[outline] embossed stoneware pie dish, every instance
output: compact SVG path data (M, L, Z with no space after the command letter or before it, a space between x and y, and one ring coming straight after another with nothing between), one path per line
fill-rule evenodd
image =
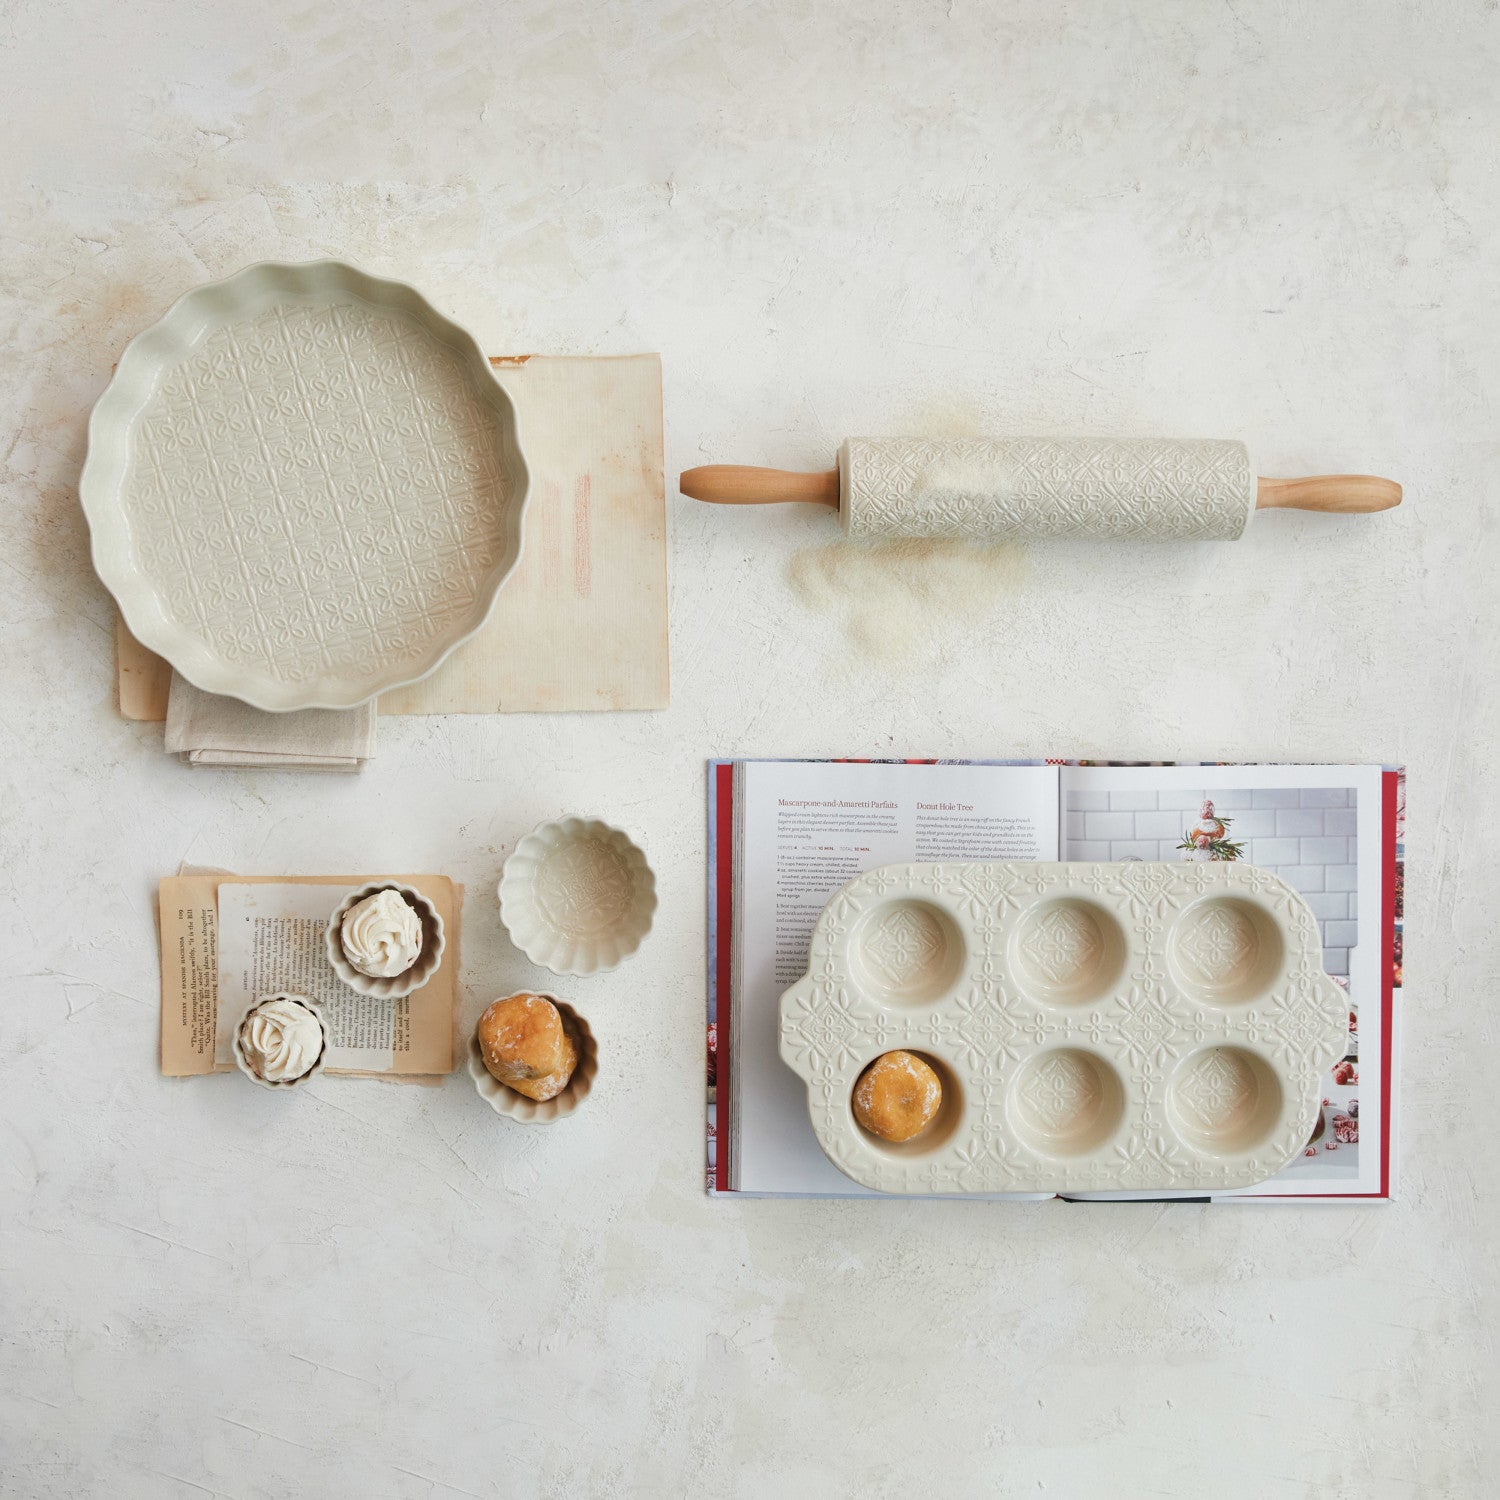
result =
M346 893L331 915L325 933L325 948L331 966L344 984L358 993L375 998L400 998L418 990L430 980L442 961L446 940L443 919L431 902L414 887L392 880L376 880ZM393 974L372 974L355 967L346 945L352 935L345 935L344 920L353 909L386 891L394 893L410 911L421 934L419 950L410 965ZM394 952L402 938L399 932L376 930L363 936L362 948L370 954ZM388 929L390 924L381 920L379 927Z
M1301 896L1280 878L1245 864L895 864L863 873L833 896L815 926L807 973L780 1000L780 1055L806 1083L811 1122L821 1147L846 1176L871 1189L907 1194L1237 1188L1270 1178L1302 1150L1317 1121L1323 1073L1343 1054L1347 1032L1346 997L1323 970L1318 923ZM922 1133L895 1145L860 1126L851 1101L861 1074L879 1057L899 1048L927 1062L941 1081L941 1105Z
M524 1123L549 1123L570 1116L588 1096L598 1070L597 1043L587 1021L571 1006L554 995L538 991L541 996L555 1005L576 1047L578 1061L566 1087L552 1099L540 1101L529 1098L496 1079L485 1066L477 1034L471 1036L467 1060L468 1072L479 1094L497 1113Z
M198 687L272 711L351 707L427 675L482 626L519 556L529 480L512 403L472 338L407 285L328 262L253 265L226 280L193 289L125 349L111 384L93 410L80 494L91 532L94 565L134 635Z
M543 824L522 839L505 863L498 889L502 922L513 942L531 961L557 974L584 976L613 969L637 950L651 927L657 901L654 876L642 852L626 833L594 818L570 817Z

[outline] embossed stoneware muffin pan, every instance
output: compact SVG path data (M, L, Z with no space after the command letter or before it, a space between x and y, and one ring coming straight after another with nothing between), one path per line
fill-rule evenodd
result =
M483 624L520 554L528 478L512 403L470 335L441 315L414 288L326 261L291 265L262 263L188 293L125 349L109 388L93 409L80 494L91 532L94 565L135 636L196 686L270 710L351 707L427 675Z
M441 963L446 944L445 927L441 916L429 899L412 886L391 880L376 880L350 891L342 899L330 917L325 933L325 950L330 963L341 982L358 993L375 998L399 998L415 992L429 981ZM394 890L414 909L421 924L423 940L420 953L410 968L395 976L372 976L355 969L344 952L341 936L343 918L356 904L383 890Z
M806 1081L811 1122L823 1150L844 1173L867 1188L904 1194L1229 1189L1264 1181L1298 1155L1317 1121L1322 1074L1342 1055L1347 1029L1346 997L1322 969L1319 925L1303 899L1279 877L1247 865L1223 863L894 864L861 874L832 897L813 930L808 971L780 1000L780 1055ZM944 1099L935 1120L916 1138L895 1146L865 1131L854 1118L850 1099L862 1070L878 1056L897 1047L921 1054L940 1074Z
M570 1116L588 1096L598 1069L597 1043L587 1021L566 1002L549 993L534 991L556 1006L577 1050L578 1061L567 1086L551 1100L539 1101L528 1098L496 1079L485 1066L476 1031L469 1040L467 1068L478 1093L497 1113L524 1123L549 1123Z
M505 863L498 891L502 921L513 942L532 962L560 975L584 976L613 969L637 950L651 927L657 901L654 876L641 850L626 833L595 818L570 817L543 824L522 839Z

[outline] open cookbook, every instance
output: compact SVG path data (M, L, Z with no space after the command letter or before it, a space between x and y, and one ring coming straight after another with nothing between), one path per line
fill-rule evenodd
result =
M822 1154L809 1121L804 1084L778 1056L777 1025L780 995L804 974L811 931L827 900L854 876L876 866L901 862L1242 860L1274 872L1303 894L1319 923L1325 969L1350 997L1347 1054L1325 1075L1319 1120L1302 1153L1272 1179L1226 1192L1089 1193L1086 1198L1389 1200L1395 1193L1396 1050L1401 987L1404 773L1399 767L1035 762L714 761L709 763L709 866L707 1182L710 1191L769 1196L877 1196L847 1178Z

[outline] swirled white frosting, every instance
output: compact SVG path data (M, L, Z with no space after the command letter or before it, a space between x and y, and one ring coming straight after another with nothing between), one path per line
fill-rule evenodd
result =
M247 1062L259 1077L269 1082L284 1082L299 1078L313 1067L321 1053L324 1041L323 1028L317 1016L304 1003L284 997L277 997L263 1003L254 1010L242 1027L240 1046Z
M421 922L415 910L396 890L384 889L360 901L345 914L341 926L341 942L346 957L353 968L370 977L392 977L402 974L414 964L421 952L423 937Z

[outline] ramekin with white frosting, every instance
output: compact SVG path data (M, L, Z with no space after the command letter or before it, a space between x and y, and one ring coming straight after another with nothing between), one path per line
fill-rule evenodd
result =
M344 984L360 993L379 998L401 997L411 993L429 981L441 962L445 941L442 919L433 904L414 887L395 881L375 881L346 894L327 923L326 949L330 964Z
M258 997L243 1012L233 1035L233 1054L239 1070L261 1087L285 1090L304 1083L321 1070L327 1057L328 1039L326 1023L318 1005L308 997L290 992Z

